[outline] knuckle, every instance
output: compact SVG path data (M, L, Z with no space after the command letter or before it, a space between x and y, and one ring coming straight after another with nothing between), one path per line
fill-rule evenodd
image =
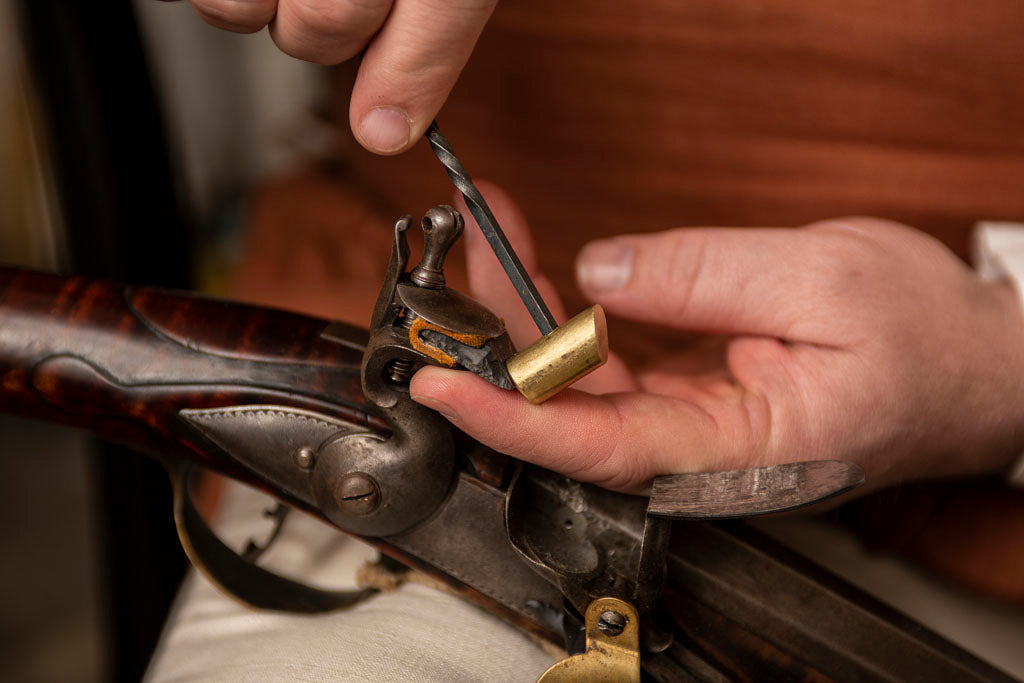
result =
M865 291L865 285L875 282L890 257L874 237L879 225L826 222L807 227L813 235L815 241L809 252L810 262L807 269L821 293L828 297L847 295Z
M575 423L588 425L588 437L575 442L563 442L562 447L553 451L549 444L543 447L535 441L529 443L521 442L521 453L526 460L539 463L574 479L594 483L606 488L624 490L635 487L640 466L635 451L636 438L629 438L629 425L615 399L610 399L605 409L588 415L576 415Z
M376 19L390 7L390 0L290 0L288 6L289 16L303 33L326 37L346 36L363 30L369 35L377 26L369 26L370 22Z
M876 238L885 233L906 228L907 227L897 222L875 217L865 216L848 216L819 221L806 226L807 230L819 232L828 232L872 238Z
M254 32L260 30L270 22L274 15L276 8L276 2L263 0L193 0L192 6L202 19L214 27L235 32Z
M748 452L753 454L755 464L761 466L789 458L820 457L820 453L829 451L816 451L809 447L810 432L820 426L819 422L811 419L808 404L815 399L808 396L801 386L790 386L786 391L776 392L772 400L764 394L747 397L744 406L746 410L751 433L751 441Z
M471 12L478 11L488 11L494 8L497 4L499 0L421 0L421 4L428 9L452 10L467 11Z
M637 455L630 445L618 440L610 449L602 463L605 467L600 483L603 487L618 491L629 491L651 478L642 472L643 468L638 461Z
M649 267L644 268L647 288L654 296L654 300L665 315L670 317L683 315L689 307L698 288L707 255L708 237L706 232L699 230L676 230L668 233L647 247L650 259Z
M595 451L582 454L576 460L570 477L586 480L595 480L607 488L614 489L620 488L632 480L631 464L633 460L626 451L626 445L617 440Z
M325 65L336 64L349 58L363 48L384 19L391 4L390 0L289 0L280 13L272 29L272 37L281 50L292 57Z
M889 262L894 251L900 251L911 242L918 241L923 234L900 223L880 218L866 217L847 217L818 222L803 228L818 240L817 245L830 265L840 266L845 262L860 262L864 264Z
M328 48L310 44L305 41L297 41L277 34L272 34L274 42L281 51L287 55L296 59L324 66L330 66L344 61L345 56L336 56L336 51Z
M641 441L633 432L633 426L624 414L622 408L614 398L610 403L610 412L604 417L606 433L604 437L596 442L601 446L594 451L589 451L582 458L578 472L587 472L590 480L595 481L604 487L614 490L630 490L647 478L642 473L643 468L636 451L636 444Z

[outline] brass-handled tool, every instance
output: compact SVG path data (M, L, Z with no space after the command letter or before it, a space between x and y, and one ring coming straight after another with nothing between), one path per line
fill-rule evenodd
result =
M448 252L464 231L464 219L453 207L441 205L427 211L421 222L426 242L420 263L409 271L406 231L412 224L412 216L404 216L396 223L392 258L371 323L374 349L383 344L381 352L368 353L364 390L374 402L394 400L393 389L406 385L417 365L427 363L466 369L502 389L517 389L532 402L540 403L607 361L608 343L605 316L599 305L591 307L552 331L524 350L516 353L502 320L474 300L446 287L443 265Z
M508 359L506 365L508 374L515 388L533 403L541 403L604 364L608 356L608 339L605 315L600 305L592 306L559 327L503 232L481 193L474 185L466 169L455 155L450 144L434 121L425 133L434 153L444 166L454 185L463 195L470 211L527 309L543 335L538 341Z
M526 349L515 354L506 363L508 372L517 389L533 403L541 403L605 363L608 356L608 343L606 322L603 310L598 304L586 309L555 330L539 339Z

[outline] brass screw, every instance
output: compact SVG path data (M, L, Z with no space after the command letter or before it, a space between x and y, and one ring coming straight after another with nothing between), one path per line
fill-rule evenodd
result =
M344 475L335 487L335 501L344 513L356 515L366 515L376 510L380 502L380 490L373 478L361 471Z
M618 612L613 610L607 610L600 615L597 626L600 631L610 636L616 636L622 633L625 627L627 620L625 616Z

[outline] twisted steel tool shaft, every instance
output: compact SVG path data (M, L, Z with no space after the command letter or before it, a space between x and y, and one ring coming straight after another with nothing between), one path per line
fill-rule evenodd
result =
M470 211L526 307L543 335L551 333L557 326L553 317L503 232L479 190L474 186L468 172L455 155L448 140L443 136L434 120L425 134L435 155L444 166L452 182L463 195Z

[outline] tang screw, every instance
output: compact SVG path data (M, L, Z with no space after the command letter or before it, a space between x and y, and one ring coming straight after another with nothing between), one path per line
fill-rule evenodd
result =
M376 510L380 502L380 490L373 478L361 471L344 475L335 487L335 501L343 512L354 515L367 515Z
M313 467L315 458L314 455L313 450L307 447L304 447L297 451L294 456L295 463L300 469L309 470Z
M598 629L605 634L613 637L622 633L625 627L627 620L625 616L618 612L613 610L608 610L601 613L597 625Z

